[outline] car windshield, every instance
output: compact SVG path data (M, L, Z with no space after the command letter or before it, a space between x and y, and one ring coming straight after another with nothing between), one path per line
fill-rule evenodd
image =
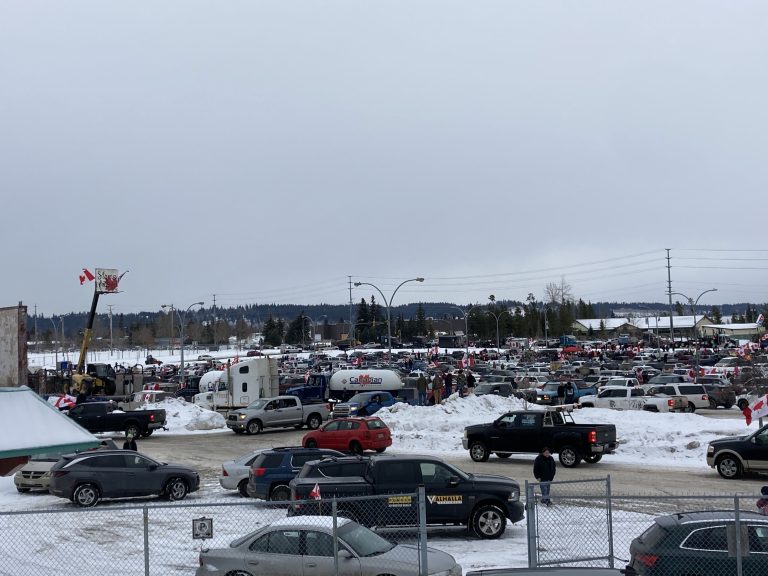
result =
M475 389L475 394L482 393L487 393L491 391L492 389L492 385L488 384L479 384Z
M255 409L253 410L263 409L266 404L268 403L269 399L263 399L255 401L247 406L248 409Z
M354 403L360 403L368 400L370 396L370 394L365 393L367 394L357 394L353 396L349 399L349 402Z
M373 556L385 553L395 547L395 544L391 543L369 529L353 522L350 522L338 529L339 538L345 542L358 556L363 557Z

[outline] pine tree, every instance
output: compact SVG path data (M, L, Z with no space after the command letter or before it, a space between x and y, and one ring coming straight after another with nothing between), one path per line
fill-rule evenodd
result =
M422 336L427 333L426 316L424 308L422 303L419 303L417 308L415 329L416 335Z
M720 308L717 306L713 306L711 310L711 312L713 323L718 324L722 323L722 314Z
M271 346L279 346L282 342L282 322L277 323L271 315L270 315L264 326L263 333L264 343Z

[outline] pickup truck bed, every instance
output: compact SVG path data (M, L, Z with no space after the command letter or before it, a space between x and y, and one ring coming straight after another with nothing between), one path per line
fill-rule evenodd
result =
M166 421L166 411L162 409L125 411L114 409L113 402L86 402L76 406L69 411L68 416L88 431L95 433L99 432L124 431L127 436L141 436L148 437L157 429L164 428Z

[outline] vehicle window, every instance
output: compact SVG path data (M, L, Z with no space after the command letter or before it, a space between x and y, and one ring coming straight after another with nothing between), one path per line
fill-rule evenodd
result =
M335 476L341 476L345 477L352 476L363 476L366 470L367 464L366 462L355 462L351 463L346 463L339 465L339 468ZM330 473L326 474L330 476Z
M725 526L716 526L698 529L691 532L681 545L681 548L701 550L720 551L728 551L727 538Z
M248 374L249 372L249 366L247 365L243 365L245 366L240 366L238 371L240 375L241 374Z
M633 388L631 391L631 396L634 397L643 396L644 394L643 390L639 388Z
M439 463L429 462L420 462L420 468L423 482L428 483L437 483L444 484L448 481L450 477L454 475L452 471Z
M768 430L765 430L755 435L755 444L763 446L768 445Z
M660 389L661 393L663 393L669 395L676 395L676 391L674 387L670 386L665 386Z
M269 548L269 533L257 539L249 545L249 550L253 552L267 553Z
M125 459L127 467L132 468L146 468L152 464L155 464L152 461L142 456L137 454L127 455L126 454Z
M610 392L609 397L618 398L622 398L626 396L626 392L623 390L610 390Z
M291 466L294 468L298 468L302 467L305 463L310 461L319 459L320 456L316 453L309 453L305 454L292 454Z
M520 420L520 427L536 427L537 419L535 414L523 414Z
M749 525L748 530L749 548L750 552L768 553L768 526L764 525Z
M358 430L360 427L360 422L356 421L348 421L347 424L347 429L350 430Z
M639 540L650 549L655 548L668 536L668 532L662 528L657 524L654 523L640 536Z
M345 543L360 557L373 556L378 554L382 554L392 549L395 545L367 528L355 523L347 523L338 529L338 538Z
M307 531L305 534L305 547L304 554L310 556L333 557L333 539L329 534L313 531Z
M404 462L392 461L386 462L379 462L376 468L379 481L382 484L411 484L415 486L421 482L421 474L416 462L406 461Z
M87 459L91 462L91 467L100 468L114 468L116 467L121 468L125 467L125 457L122 455L109 455L96 458Z
M704 394L705 391L699 386L688 386L681 385L679 388L681 394L685 395L689 395Z
M294 397L294 399L281 399L280 402L281 408L293 408L297 406L297 401Z
M274 554L295 555L299 555L301 551L300 544L300 531L291 531L277 530L268 534L256 541L250 546L251 550L265 552ZM262 541L267 539L267 543ZM258 546L258 550L253 547Z
M271 454L263 454L258 457L253 463L253 467L258 468L276 468L281 466L283 461L283 454L277 453L273 453Z
M375 430L384 429L388 427L386 425L382 420L378 419L374 419L372 420L368 420L367 423L367 428L370 430Z
M517 417L519 415L513 414L508 414L499 419L499 422L501 422L505 423L509 427L515 426Z
M241 385L241 391L243 392L247 392L248 384L245 380Z

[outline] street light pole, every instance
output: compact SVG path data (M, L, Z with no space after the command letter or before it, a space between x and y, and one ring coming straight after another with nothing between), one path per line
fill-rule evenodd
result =
M500 350L499 324L500 316L505 313L511 315L508 310L503 310L497 314L489 310L488 313L494 317L496 322L497 350L497 354Z
M185 340L184 332L186 317L186 315L193 306L203 306L204 302L200 301L189 305L185 311L181 313L177 310L175 310L179 316L180 322L180 387L184 388L186 382L184 364L184 338ZM173 305L162 305L163 308L169 307L173 310Z
M387 325L388 337L389 359L391 361L392 346L391 341L391 305L395 295L400 288L405 284L409 282L423 282L425 278L419 277L415 278L409 279L402 282L396 287L388 301L380 289L375 285L371 283L361 282L355 282L353 286L358 287L362 285L372 286L380 294L387 307Z
M172 353L173 349L173 337L175 333L174 326L174 313L175 309L173 304L168 305L161 305L161 308L165 309L166 308L170 308L171 312L171 326L169 346Z
M694 301L691 297L679 292L671 292L670 295L679 295L687 299L692 311L693 317L693 324L692 331L695 341L695 345L696 347L694 352L695 358L694 379L694 383L697 383L699 368L699 355L698 339L696 323L696 306L703 295L707 293L717 291L715 287L701 292Z
M463 314L463 318L465 321L465 353L468 357L468 316L471 311L476 308L482 307L478 305L474 305L465 311L461 308L457 306L451 306L458 310Z

